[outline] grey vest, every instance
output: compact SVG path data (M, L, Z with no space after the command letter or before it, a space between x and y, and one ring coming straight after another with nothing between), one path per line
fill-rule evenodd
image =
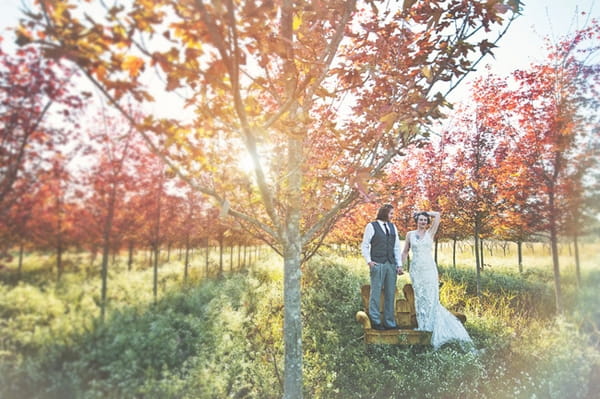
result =
M374 230L374 234L371 240L371 245L370 250L371 260L377 263L390 263L396 265L397 263L394 254L394 246L396 238L396 232L394 227L391 223L387 222L390 233L388 237L378 221L372 222Z

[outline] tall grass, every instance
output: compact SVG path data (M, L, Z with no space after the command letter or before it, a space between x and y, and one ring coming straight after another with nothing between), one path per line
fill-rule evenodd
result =
M510 242L489 241L484 241L484 265L494 270L511 271L518 271L518 259L517 244ZM522 262L525 270L547 270L550 274L552 271L552 259L549 244L540 242L522 244ZM580 268L587 270L600 267L597 261L597 256L600 246L598 241L584 241L579 243ZM575 249L573 244L563 242L559 244L559 262L562 272L569 275L575 272ZM456 260L458 265L475 267L475 260L472 241L457 242ZM438 264L452 266L453 262L452 242L439 242L438 247Z
M283 367L282 316L283 304L281 259L266 252L253 266L218 278L204 275L204 257L195 258L188 283L183 285L183 265L175 259L159 268L160 288L156 302L152 295L152 272L142 260L129 272L122 258L109 268L110 311L104 323L99 322L99 270L84 257L73 257L62 280L57 282L49 268L53 259L36 255L29 256L19 279L10 270L0 275L0 397L5 398L280 398ZM378 398L401 397L438 398L594 398L600 381L600 312L597 307L600 266L589 259L596 246L584 246L582 251L584 285L577 287L568 266L562 269L568 309L562 317L554 314L551 269L543 252L537 252L536 263L527 263L522 275L500 251L488 257L482 277L482 296L476 297L474 287L475 272L466 255L456 269L444 261L445 249L440 252L441 300L445 306L467 314L467 328L481 352L468 353L451 343L434 352L430 347L365 346L362 328L353 318L361 307L360 286L368 281L367 267L359 256L346 256L324 249L303 268L302 299L305 398ZM408 274L399 279L399 285L411 281Z

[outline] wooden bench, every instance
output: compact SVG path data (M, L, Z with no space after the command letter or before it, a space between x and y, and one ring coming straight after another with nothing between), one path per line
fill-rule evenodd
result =
M414 345L426 345L430 344L431 336L431 332L415 330L417 323L414 301L414 291L411 284L405 284L402 290L403 296L399 295L398 288L396 292L395 316L399 329L393 330L376 330L371 327L371 323L368 314L370 290L370 285L363 285L361 288L361 294L363 306L363 311L356 312L356 320L363 325L364 333L365 343L370 344ZM466 320L466 316L460 313L452 312L463 324ZM383 307L383 292L380 302Z

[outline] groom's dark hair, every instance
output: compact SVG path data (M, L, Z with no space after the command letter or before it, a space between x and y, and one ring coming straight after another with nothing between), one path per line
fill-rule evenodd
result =
M393 207L391 204L384 204L378 211L376 219L381 220L387 222L389 221L389 214Z

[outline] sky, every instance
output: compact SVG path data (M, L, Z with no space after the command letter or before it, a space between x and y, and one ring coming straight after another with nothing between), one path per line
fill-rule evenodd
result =
M513 24L506 35L501 40L498 48L494 50L495 58L487 57L478 67L479 71L485 70L484 66L489 65L492 72L501 76L507 75L513 70L527 67L530 63L542 60L544 55L543 37L557 39L584 26L588 16L577 15L576 10L580 13L584 11L592 17L600 19L600 0L523 0L524 8L523 14ZM23 1L30 4L31 0L0 0L0 34L8 38L12 36L4 30L8 27L16 25L20 15L20 6ZM451 94L450 101L458 101L467 94L466 84ZM466 83L476 77L477 73L470 75Z
M498 48L493 49L494 57L487 57L479 64L478 69L481 74L487 65L491 68L491 72L504 77L517 69L524 69L534 62L542 61L545 55L544 38L548 37L554 41L585 26L587 20L593 18L600 20L600 0L523 0L524 8L522 15L513 22L508 31L498 44ZM462 85L450 97L451 101L466 94L466 85ZM472 73L465 82L471 81L478 76L478 73ZM583 11L586 15L582 16Z

